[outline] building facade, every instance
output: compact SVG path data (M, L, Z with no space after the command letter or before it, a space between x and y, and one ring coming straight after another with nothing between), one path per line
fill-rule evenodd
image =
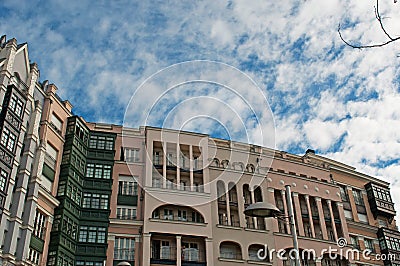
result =
M149 127L127 128L117 125L90 123L72 113L72 104L57 97L57 87L47 81L39 82L38 65L30 63L27 44L18 44L15 39L6 40L4 35L0 40L0 221L0 265L119 266L175 265L179 266L232 265L293 265L288 255L293 247L285 186L290 185L300 251L308 255L302 258L302 265L400 265L400 235L394 219L396 213L390 193L389 183L361 173L351 166L317 155L310 149L303 156L249 144L213 138L204 134ZM275 204L282 214L279 219L247 217L243 212L250 204L265 201ZM283 251L283 258L278 257L277 251ZM388 254L398 255L389 258Z

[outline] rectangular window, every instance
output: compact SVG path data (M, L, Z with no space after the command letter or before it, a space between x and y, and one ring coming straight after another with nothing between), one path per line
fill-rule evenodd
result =
M178 220L181 221L187 221L187 212L184 210L178 210Z
M364 203L361 191L357 189L354 189L353 187L352 191L354 199L356 205L359 205L364 206Z
M173 211L170 209L164 209L164 220L173 220Z
M44 234L46 231L46 226L45 228L46 220L46 216L42 213L40 211L36 210L35 218L34 223L34 230L33 234L37 237L41 239L44 239Z
M86 169L86 177L93 178L99 178L110 179L111 177L111 166L109 165L98 164L94 164L90 163L91 164L87 164Z
M58 156L58 152L51 144L47 143L46 150L46 154L51 157L54 161L56 161Z
M116 237L115 239L114 250L114 260L123 260L132 261L134 260L135 246L135 239L129 238L120 238Z
M354 248L359 249L360 249L357 236L350 236L351 244Z
M114 146L114 140L112 137L98 136L90 136L89 144L89 148L96 149L109 150L113 150Z
M375 253L375 249L374 247L373 240L364 238L364 242L365 248L369 250L373 253Z
M118 207L117 210L117 218L120 219L132 220L136 219L137 215L136 210L136 208L122 207Z
M106 241L106 228L104 227L98 227L92 226L88 227L86 226L82 226L80 227L79 236L79 240L80 242L97 243L105 243Z
M366 214L364 214L358 213L358 217L360 221L360 222L367 223L368 223L368 218Z
M18 117L22 117L21 116L23 109L24 105L22 101L15 95L12 95L10 101L9 105L9 109L13 111Z
M136 196L138 195L138 185L136 181L119 181L119 189L118 193L121 195L125 195Z
M139 162L140 161L139 156L139 149L135 148L124 148L124 157L126 162L131 162L131 163L135 162Z
M89 230L87 242L92 243L96 243L97 228L95 227L89 227Z
M5 170L1 169L0 172L0 191L6 192L6 187L8 178L8 174Z
M62 127L63 123L62 120L57 117L53 112L51 116L51 120L50 124L53 128L54 129L55 129L60 135L62 131Z
M344 212L346 219L348 219L353 220L353 216L352 211L346 210L344 210Z
M30 248L29 249L28 260L34 264L36 265L40 265L40 261L41 253L40 253L34 249Z
M88 228L85 226L81 226L79 230L79 242L86 242L87 240L88 232Z
M347 190L346 186L340 185L339 185L341 197L343 201L349 201L348 193Z
M8 129L4 127L3 130L3 132L1 138L1 143L5 148L11 152L14 152L14 148L16 140L16 136L12 133Z

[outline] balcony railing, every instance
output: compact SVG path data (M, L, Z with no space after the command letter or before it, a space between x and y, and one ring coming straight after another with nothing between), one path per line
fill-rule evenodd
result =
M242 254L240 252L228 251L221 251L220 254L220 258L226 259L230 259L241 260L242 258Z
M204 223L204 221L203 219L199 219L195 216L189 215L185 217L181 216L173 215L168 215L166 216L157 217L153 217L151 218L155 220L172 221L184 222L195 223Z
M240 222L235 220L231 220L231 221L230 225L228 220L219 220L219 225L229 226L234 227L240 227Z
M114 260L122 260L133 261L135 256L135 252L134 248L122 248L118 249L114 249Z
M176 261L176 247L165 246L157 247L152 246L151 249L151 264L174 264Z

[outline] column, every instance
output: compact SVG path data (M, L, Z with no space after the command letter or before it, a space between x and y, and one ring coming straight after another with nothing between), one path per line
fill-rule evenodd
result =
M367 193L366 191L362 190L362 195L365 208L367 213L367 217L369 225L373 225L374 223L373 215L371 211L371 207L370 209L369 204Z
M213 265L213 263L214 257L218 257L220 255L218 254L213 255L213 239L211 238L207 238L205 239L206 257L206 261L207 265Z
M346 219L344 214L343 203L339 202L336 202L336 203L338 210L341 223L341 226L343 235L347 241L347 243L350 243L350 240L347 225Z
M359 222L358 213L357 214L357 209L354 199L353 195L352 188L348 187L346 187L349 198L349 201L350 203L353 216L353 220L356 222Z
M149 233L144 233L143 236L143 244L142 248L143 256L143 265L150 265L151 251L151 234Z
M180 187L180 169L181 165L180 156L180 147L179 143L176 143L176 165L177 169L176 180L176 187L179 191L179 189L185 189Z
M163 142L163 173L162 187L165 188L166 188L166 184L167 176L166 178L167 168L167 142Z
M181 240L181 236L179 235L176 236L176 242L177 240L176 244L177 248L176 253L177 259L176 257L177 261L177 264L175 265L180 266L182 265L182 253Z
M266 218L265 221L266 221L266 225L268 225L268 223L270 223L272 224L271 228L269 228L267 227L267 230L271 229L273 233L274 232L279 232L278 223L278 219L274 219ZM269 202L273 204L275 204L275 193L274 195L275 189L271 187L269 187L267 191L268 193L267 195L266 193L266 198L267 202Z
M282 198L283 200L284 210L285 222L286 232L287 230L288 234L291 234L290 223L289 224L288 212L286 198L286 194L285 190L280 190L281 192Z
M317 205L319 218L320 220L320 225L323 237L323 239L328 240L327 230L324 216L321 199L320 197L315 197L315 200Z
M298 193L297 192L293 192L293 201L294 207L296 214L297 223L298 231L300 236L304 236L304 227L303 223L301 210Z
M230 207L229 193L226 186L228 185L224 184L225 193L226 197L226 202L227 218L227 225L231 225Z
M194 164L193 157L193 147L191 144L189 147L190 164L190 172L189 170L190 176L190 191L193 191L193 178L194 180L193 171L193 166L194 168L193 162Z
M249 188L251 197L251 203L253 204L255 203L254 190L251 188ZM258 227L258 222L256 217L253 217L254 228L257 229Z
M241 227L245 227L246 224L244 212L244 206L243 189L242 191L243 187L241 186L236 186L238 199L238 206L239 218L239 222Z
M311 231L312 237L315 238L315 232L313 220L311 208L309 200L309 195L305 195L306 205L307 203L307 209L309 216L309 220Z
M135 266L138 265L140 265L141 261L140 263L140 257L142 256L140 252L138 251L143 251L143 246L142 244L144 243L141 243L140 238L138 235L136 238L135 236L135 252L134 256L135 262Z
M336 226L333 213L331 202L331 200L327 200L327 202L328 206L331 219L331 224L334 235L334 240L337 241L338 237L337 233Z

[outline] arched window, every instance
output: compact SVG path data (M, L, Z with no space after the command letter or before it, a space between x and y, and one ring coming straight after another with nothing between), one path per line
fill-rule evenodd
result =
M247 164L246 169L248 172L253 173L254 173L255 169L254 165L252 164Z
M230 259L234 259L241 260L242 258L241 246L238 243L229 241L225 241L221 243L219 248L220 258Z
M215 157L212 161L211 166L216 167L220 167L220 163L218 159L216 158Z
M253 244L251 245L250 245L248 250L249 258L250 261L256 261L269 262L270 260L269 255L269 251L267 247L263 245L259 244ZM263 251L259 252L261 248L261 250Z
M229 165L229 160L224 160L221 162L221 166L224 168L230 168Z

